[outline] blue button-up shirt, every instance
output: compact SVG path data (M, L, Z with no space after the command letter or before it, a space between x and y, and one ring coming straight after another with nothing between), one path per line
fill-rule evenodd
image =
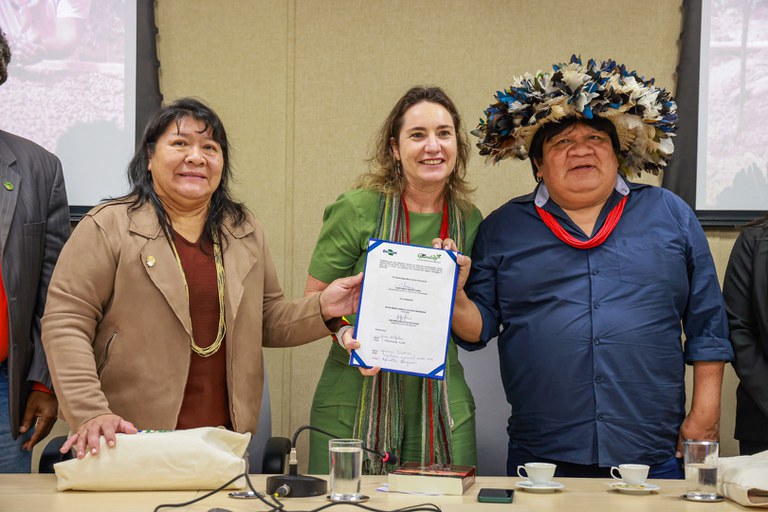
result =
M472 255L472 271L465 290L481 311L483 325L480 343L456 342L468 350L479 349L498 334L501 375L512 413L508 423L509 440L538 457L574 463L608 466L629 462L655 464L672 458L685 409L684 363L696 361L730 361L733 357L720 287L705 235L692 210L672 192L656 187L630 183L618 178L616 188L597 220L598 228L624 194L628 198L618 226L602 245L588 250L575 249L556 238L535 210L534 200L554 216L567 232L584 241L588 238L548 196L543 184L532 194L511 200L487 217L480 226ZM686 333L684 345L681 339L681 323Z

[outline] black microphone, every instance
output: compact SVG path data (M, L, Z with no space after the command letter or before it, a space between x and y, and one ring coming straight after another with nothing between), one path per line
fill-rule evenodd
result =
M297 436L304 430L311 430L316 431L331 438L338 438L340 437L313 426L305 425L297 429L291 441L291 447L289 457L289 473L285 475L278 475L267 477L266 486L267 493L280 497L306 497L322 495L327 493L327 481L316 477L298 474L298 463L296 449ZM396 456L390 452L381 453L363 446L362 449L381 458L383 462L394 465L397 461Z
M365 446L362 446L362 449L367 452L371 453L377 456L382 459L382 462L393 465L397 463L397 458L395 454L387 451L383 452L378 452L369 448ZM313 426L306 425L299 428L296 433L294 437L294 444L297 434L305 429L312 430L328 436L333 439L339 439L340 437L328 432Z

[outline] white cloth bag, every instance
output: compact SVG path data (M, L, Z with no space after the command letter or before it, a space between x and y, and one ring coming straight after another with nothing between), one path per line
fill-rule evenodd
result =
M718 464L718 482L721 494L730 499L744 506L753 507L768 507L768 450L749 456L729 457L725 458L721 457Z
M83 459L74 459L55 464L54 468L58 481L58 490L122 491L127 490L182 490L215 489L247 470L244 456L252 434L235 433L222 428L204 427L194 429L170 431L149 431L136 434L117 434L116 446L110 449L102 436L99 454L93 457L89 452ZM243 488L246 480L242 479L235 482L228 488Z

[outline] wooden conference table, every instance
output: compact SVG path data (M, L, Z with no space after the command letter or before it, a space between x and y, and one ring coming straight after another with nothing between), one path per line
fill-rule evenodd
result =
M385 477L365 476L363 482L363 493L372 497L365 505L382 510L392 510L406 506L429 502L437 504L446 512L472 511L555 512L586 512L605 511L636 512L713 512L751 510L728 500L717 503L695 503L682 500L680 496L684 491L684 480L652 480L648 482L661 486L660 491L647 495L626 495L610 489L607 484L612 480L600 479L558 479L566 486L563 490L548 494L531 494L521 490L516 491L513 504L499 504L477 503L476 496L481 487L514 488L520 478L492 477L478 477L474 486L462 496L446 496L432 497L378 492L375 488L385 481ZM58 512L122 512L153 511L158 504L179 503L204 495L206 491L140 492L112 492L56 491L56 475L44 474L20 475L0 474L0 512L30 512L35 511ZM217 507L235 512L251 512L269 510L264 504L257 500L241 500L229 498L223 490L216 495L192 505L179 508L162 508L161 512L175 511L206 512ZM323 497L284 499L284 512L307 511L328 503ZM251 480L258 491L265 488L265 475L252 475ZM331 511L363 511L359 508L345 505L332 507Z

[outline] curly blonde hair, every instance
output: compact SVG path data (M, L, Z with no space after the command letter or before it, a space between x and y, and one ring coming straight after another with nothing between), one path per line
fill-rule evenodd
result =
M398 101L388 115L377 134L368 160L369 170L358 178L357 188L372 188L384 193L395 192L400 194L404 193L405 183L403 173L398 170L398 163L391 146L391 139L398 140L405 113L416 104L427 102L438 104L444 107L452 117L457 139L457 156L455 168L449 177L446 187L447 196L457 203L463 211L467 211L473 206L470 199L473 190L465 178L470 152L470 147L455 104L439 86L415 86L408 90Z

